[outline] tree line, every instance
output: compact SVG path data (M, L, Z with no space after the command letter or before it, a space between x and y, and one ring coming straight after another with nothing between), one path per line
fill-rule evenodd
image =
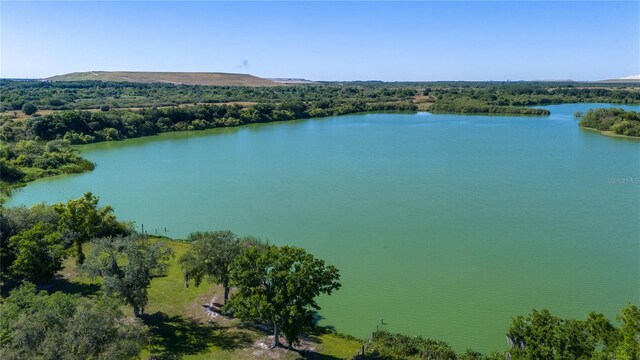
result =
M439 101L432 105L430 111L437 113L452 113L475 114L506 114L529 115L541 115L545 116L550 115L550 111L546 109L539 109L527 107L521 107L506 105L492 105L483 101L471 98L459 98L447 99L443 98L443 100Z
M632 84L616 84L556 82L368 82L330 82L268 87L181 85L161 83L143 83L84 81L61 82L0 80L0 111L7 114L24 109L25 104L38 109L62 110L83 109L99 109L103 106L114 108L173 106L183 104L205 103L209 104L235 102L278 103L293 101L318 102L338 102L355 100L375 103L410 101L416 94L433 95L433 100L437 102L440 97L467 97L484 101L489 105L502 106L523 106L578 102L640 103L640 91Z
M105 105L112 108L150 107L173 106L187 104L212 104L233 102L278 103L297 101L328 103L350 101L379 102L396 102L410 100L417 91L411 86L400 86L392 85L382 88L364 85L348 84L297 85L266 87L183 85L161 83L140 83L89 81L56 82L0 80L0 112L9 113L22 110L25 105L29 104L39 109L62 110L85 109L98 109Z

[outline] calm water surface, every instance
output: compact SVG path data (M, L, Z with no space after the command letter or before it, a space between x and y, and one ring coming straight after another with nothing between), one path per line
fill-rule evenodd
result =
M62 202L90 190L101 197L101 203L114 205L118 216L144 225L147 230L182 238L192 230L230 229L242 235L255 235L276 243L298 245L340 267L343 289L321 301L323 321L341 331L365 338L383 317L388 330L447 340L458 350L469 348L485 351L506 349L505 334L512 316L528 313L532 308L548 308L556 315L580 318L593 309L612 317L628 302L640 303L640 141L609 137L579 128L572 112L605 105L584 104L549 106L551 117L476 116L417 114L373 114L345 116L188 133L165 134L155 137L81 147L84 156L98 164L94 172L39 180L16 194L8 205Z

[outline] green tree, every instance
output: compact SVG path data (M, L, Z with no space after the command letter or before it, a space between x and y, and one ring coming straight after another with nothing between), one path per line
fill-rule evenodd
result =
M230 288L230 272L232 263L242 250L242 244L239 238L235 234L227 230L226 231L204 232L197 232L189 235L188 241L192 242L192 246L179 260L184 276L185 286L188 286L189 282L193 279L195 286L199 286L204 278L208 277L216 283L224 286L224 304L227 301Z
M619 331L621 339L620 343L615 352L615 358L622 360L636 360L640 359L640 309L635 305L631 304L622 309L621 313L617 318L621 323L621 327Z
M64 360L91 359L129 359L138 358L146 337L144 327L137 321L126 320L119 308L119 304L112 299L104 298L96 300L78 297L57 292L50 295L43 291L37 291L34 285L28 283L12 291L0 305L0 356L2 360L24 359L60 359Z
M464 355L458 356L452 348L445 342L440 340L426 339L420 336L414 337L402 334L393 334L386 331L376 331L373 335L369 346L367 350L368 355L373 359L427 359L450 360L462 359L467 360L480 360L483 358L481 354L468 351Z
M320 310L315 298L321 294L329 294L340 288L338 269L331 265L326 266L323 260L317 259L302 249L288 246L278 247L272 245L263 249L250 248L237 258L232 265L231 274L232 282L239 290L232 294L224 309L233 311L235 315L246 321L254 321L272 324L274 334L274 347L281 346L280 333L282 332L290 345L297 344L300 334L312 324L312 310Z
M604 358L613 358L613 354L620 339L620 334L618 331L604 315L600 313L591 312L587 317L586 324L587 330L591 337L591 341L597 349L601 349L601 355L604 355Z
M62 261L67 255L61 234L54 229L51 225L43 222L39 222L32 228L25 230L10 238L9 245L16 255L10 270L14 276L22 277L31 281L40 282L48 281L54 276L56 272L62 268Z
M527 317L520 316L514 319L507 333L507 337L512 346L510 351L514 359L588 359L592 357L596 349L596 343L587 322L575 320L565 320L552 315L549 311L545 309L538 311L534 309Z
M164 273L168 265L168 260L173 256L173 252L161 241L154 241L144 235L136 235L128 237L108 238L96 239L92 244L91 251L84 268L90 276L94 277L98 276L102 278L102 287L105 294L114 296L122 300L127 304L133 307L134 314L137 318L143 313L148 301L148 288L153 277Z
M84 262L85 256L83 252L82 245L93 238L122 235L126 235L130 232L125 225L117 221L111 206L98 207L99 198L88 191L81 198L69 200L66 204L59 203L54 205L54 209L60 215L59 227L62 232L73 240L76 251L76 260L79 265Z
M25 115L31 115L36 113L37 111L37 107L34 105L30 103L25 103L22 107L22 111L23 111Z
M51 206L43 204L37 204L30 208L23 206L13 207L7 208L0 206L0 281L11 280L13 276L11 268L17 258L19 249L10 244L10 239L22 232L29 230L39 223L47 224L53 228L57 227L58 221L58 216ZM67 244L65 241L65 248Z

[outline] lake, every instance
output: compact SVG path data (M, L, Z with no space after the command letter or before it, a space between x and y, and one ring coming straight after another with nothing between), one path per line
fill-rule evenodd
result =
M7 205L61 202L90 191L101 197L101 204L111 204L120 218L135 221L137 229L180 238L195 230L229 229L241 235L254 235L274 243L300 246L340 268L343 287L332 296L321 298L323 324L333 325L339 331L366 338L384 318L387 330L445 340L458 350L472 348L481 351L506 349L505 334L513 316L526 314L533 308L549 308L555 315L582 319L590 311L604 312L611 320L627 302L640 303L640 141L606 136L579 128L573 113L606 104L567 104L544 107L551 111L550 117L479 116L387 113L353 115L174 134L80 147L84 156L97 164L94 172L39 180L17 192Z

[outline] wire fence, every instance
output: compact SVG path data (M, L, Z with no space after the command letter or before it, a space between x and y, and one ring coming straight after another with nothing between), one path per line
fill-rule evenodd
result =
M364 340L362 347L358 351L354 358L357 359L362 359L366 358L366 353L372 342L376 334L380 331L384 331L386 328L387 323L385 323L383 318L381 318L380 323L376 324L375 330L372 331L370 336Z

